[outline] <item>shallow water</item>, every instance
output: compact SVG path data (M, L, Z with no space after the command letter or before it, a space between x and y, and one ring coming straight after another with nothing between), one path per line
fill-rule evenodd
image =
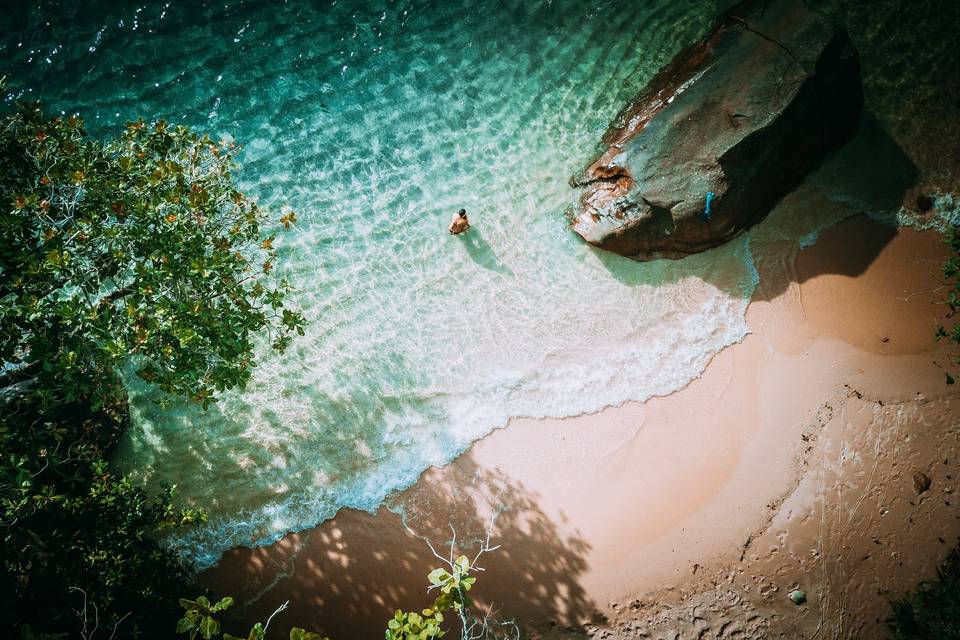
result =
M512 416L573 415L673 391L695 377L718 350L744 337L746 301L756 282L746 237L692 259L641 264L598 253L567 230L565 211L576 198L566 179L588 161L609 120L665 60L707 28L719 9L708 1L604 2L503 2L230 2L135 5L111 2L62 11L44 5L0 18L3 54L20 95L42 98L52 110L83 114L93 135L106 135L138 116L182 122L243 143L241 187L278 211L292 207L301 219L294 232L280 235L281 271L298 286L297 298L311 324L285 357L265 353L248 389L228 395L207 414L185 405L161 412L140 385L133 384L134 426L117 455L116 465L151 485L166 478L211 512L210 526L172 543L205 566L231 545L270 542L287 531L312 526L344 506L372 509L392 490L410 485L427 466L444 463ZM444 231L452 213L465 206L474 228L462 238Z

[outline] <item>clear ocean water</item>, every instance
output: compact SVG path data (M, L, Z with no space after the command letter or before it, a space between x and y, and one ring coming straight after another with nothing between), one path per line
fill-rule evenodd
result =
M280 236L281 272L297 284L297 300L311 322L306 333L283 358L265 351L251 384L206 413L183 404L161 412L144 387L132 384L134 426L115 457L116 466L153 486L163 479L179 484L181 496L210 509L209 526L170 542L205 567L235 544L263 544L332 516L340 506L375 509L389 492L410 485L427 466L443 464L513 416L568 416L670 392L696 377L715 353L745 336L745 306L756 281L745 236L715 251L681 261L638 263L593 251L567 229L567 211L577 197L566 180L595 154L599 138L616 112L677 49L701 36L720 8L707 0L554 0L265 2L172 0L164 3L29 3L1 17L0 55L19 97L41 98L50 110L82 114L92 135L108 135L138 116L181 122L242 143L240 185L278 212L292 208L301 220L294 231ZM463 238L446 233L450 215L465 207L475 228Z

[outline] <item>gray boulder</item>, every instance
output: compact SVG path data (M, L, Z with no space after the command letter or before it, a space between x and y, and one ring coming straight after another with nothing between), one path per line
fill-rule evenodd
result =
M617 116L602 139L607 150L570 182L584 190L571 227L590 244L639 260L680 257L720 245L763 218L829 152L848 140L858 127L863 98L858 55L845 32L798 0L746 1L729 10L705 38L682 51L652 79L642 93ZM712 194L707 216L708 192Z

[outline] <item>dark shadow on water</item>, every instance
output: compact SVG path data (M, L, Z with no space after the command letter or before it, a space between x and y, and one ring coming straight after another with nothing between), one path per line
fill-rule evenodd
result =
M769 217L808 215L812 218L807 229L801 223L799 237L817 229L814 207L823 206L842 207L847 217L866 212L896 212L901 206L908 190L916 184L919 176L916 166L871 113L863 112L859 130L851 141L831 155L798 186L775 206ZM794 277L812 278L819 274L816 269L797 275L791 265L789 278L773 278L768 282L763 281L764 268L758 263L765 260L792 260L799 249L795 240L776 247L752 241L751 252L761 276L761 285L755 293L742 286L743 262L732 255L733 248L726 245L681 259L639 262L593 247L588 248L617 280L628 286L672 284L683 278L696 277L729 294L770 299L784 292ZM895 226L868 222L870 229L849 246L849 250L836 260L820 261L820 273L839 273L850 276L862 274L898 231Z
M479 229L473 227L459 235L459 239L462 243L471 259L478 265L487 269L510 276L514 275L511 269L502 263L491 246L483 237Z

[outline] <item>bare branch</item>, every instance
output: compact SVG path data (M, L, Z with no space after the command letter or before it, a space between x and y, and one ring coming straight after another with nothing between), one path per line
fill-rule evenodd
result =
M289 604L289 600L287 600L270 615L267 620L264 626L263 630L265 635L273 618L279 613L287 609Z
M457 535L456 530L452 524L453 523L448 523L449 526L452 532L452 538L450 544L450 565L453 566L454 562L454 555Z
M442 556L440 556L434 547L429 539L423 538L434 556L439 560L449 565L450 564L448 560Z
M114 624L113 629L109 638L109 640L113 640L117 631L117 629L122 622L133 613L129 612L122 617Z
M76 586L70 586L70 592L77 591L83 595L83 603L82 610L75 611L76 615L80 618L82 624L81 633L82 640L91 640L95 634L99 626L99 614L98 609L95 603L92 604L94 617L94 625L92 630L88 630L88 599L86 591Z

